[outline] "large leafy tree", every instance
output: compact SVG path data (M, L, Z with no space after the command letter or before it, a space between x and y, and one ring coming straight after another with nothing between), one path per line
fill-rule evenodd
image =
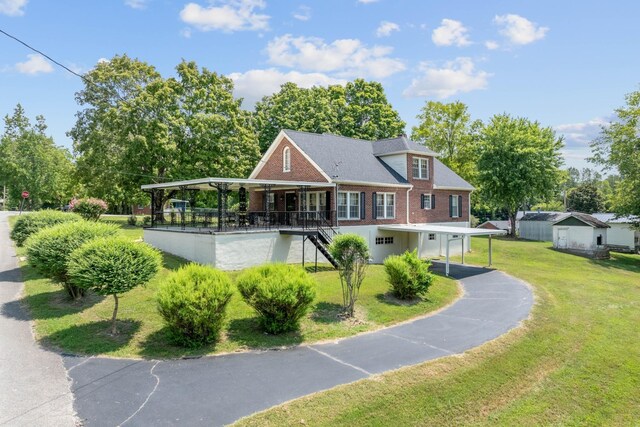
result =
M28 191L30 196L27 202L29 208L36 209L43 207L59 207L68 202L72 195L73 190L72 185L73 165L70 154L66 149L56 146L52 138L45 134L47 126L43 117L38 116L34 125L30 123L22 106L18 104L11 116L7 115L5 119L5 130L0 140L0 185L5 185L8 190L8 201L7 206L16 206L20 203L22 191Z
M593 152L593 156L591 160L610 169L617 169L620 179L616 186L615 192L613 196L613 207L616 213L622 215L640 215L640 91L636 91L626 95L626 105L615 110L617 119L607 127L603 127L599 136L591 145Z
M515 221L517 212L521 205L532 200L549 200L556 194L562 179L562 173L560 169L562 162L560 151L563 145L562 138L558 138L550 127L543 127L537 122L532 122L524 118L513 118L505 114L493 116L488 124L483 128L479 142L478 167L478 179L487 202L497 208L505 208L512 225L511 229L516 230Z
M77 123L70 132L78 159L79 175L89 192L116 204L128 205L139 201L145 197L140 190L141 184L212 176L238 177L247 175L259 155L256 135L253 130L251 114L241 109L241 101L233 99L233 84L231 80L207 69L199 69L195 63L182 61L176 68L177 77L164 78L150 65L125 55L97 65L85 78L85 88L77 94L77 100L84 108L77 115ZM159 190L155 208L159 211L164 203L172 194Z
M590 214L596 212L600 212L604 210L604 200L596 182L585 182L569 192L567 196L567 205L566 207L568 211L581 212Z
M418 115L419 125L412 128L412 139L426 146L440 155L440 160L464 178L471 182L475 180L476 164L476 152L475 147L482 124L479 120L472 121L466 105L459 101L447 103L428 101Z
M301 88L293 83L283 84L279 92L265 97L256 104L256 128L258 132L261 150L265 152L282 128L317 133L331 133L356 138L371 140L393 137L402 134L405 124L386 98L382 85L377 82L368 82L362 79L358 79L343 86L335 85L324 87Z

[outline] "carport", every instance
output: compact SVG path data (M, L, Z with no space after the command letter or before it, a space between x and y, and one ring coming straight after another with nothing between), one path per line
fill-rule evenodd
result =
M464 264L464 257L465 247L464 242L466 237L475 236L489 236L488 266L492 265L492 235L503 235L507 234L507 230L497 230L473 228L464 227L446 226L423 224L410 224L406 225L390 225L378 226L378 229L390 231L401 231L419 234L418 243L419 241L418 253L421 252L422 233L434 233L440 235L446 236L446 275L449 276L450 248L450 242L460 240L462 245L462 264Z

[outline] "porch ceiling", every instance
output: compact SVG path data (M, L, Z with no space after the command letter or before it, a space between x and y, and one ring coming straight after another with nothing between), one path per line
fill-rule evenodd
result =
M335 183L329 183L297 181L272 180L256 179L230 178L225 178L209 177L190 180L179 181L155 184L149 184L140 186L142 190L166 189L195 189L216 191L216 184L227 184L229 190L237 190L241 187L248 189L261 189L268 185L272 186L271 189L305 187L313 188L326 187L334 187Z

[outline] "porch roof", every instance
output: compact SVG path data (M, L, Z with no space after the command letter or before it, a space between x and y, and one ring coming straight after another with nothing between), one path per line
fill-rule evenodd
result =
M321 182L291 181L277 180L234 178L208 177L196 179L154 184L148 184L140 186L142 190L166 189L211 190L216 191L216 184L227 184L229 190L238 190L241 186L246 189L259 188L264 188L267 184L273 188L286 188L307 187L311 188L328 187L335 187L335 183Z

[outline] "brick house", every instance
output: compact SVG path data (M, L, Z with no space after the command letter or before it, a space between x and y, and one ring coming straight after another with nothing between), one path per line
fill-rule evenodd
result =
M185 231L191 223L201 232L217 236L213 257L217 260L233 256L234 260L217 261L212 264L232 269L267 261L290 261L317 256L316 248L326 255L325 245L334 233L358 233L368 241L373 262L380 263L389 255L417 248L421 257L433 257L455 250L469 249L470 234L501 234L492 230L470 229L470 195L474 188L436 158L437 154L403 136L375 141L368 141L334 135L282 130L247 179L208 178L181 182L142 186L148 191L156 189L179 189L183 191L218 190L217 219L202 218L198 212L185 212L179 225L174 220L162 221L145 231L145 239L170 252L166 247L166 237L152 233L158 231L175 231L177 224ZM238 191L240 210L229 221L226 198L229 191ZM260 254L255 262L247 259L247 254ZM208 256L195 255L198 261L209 260ZM177 254L193 260L184 251ZM298 235L299 241L290 240Z

